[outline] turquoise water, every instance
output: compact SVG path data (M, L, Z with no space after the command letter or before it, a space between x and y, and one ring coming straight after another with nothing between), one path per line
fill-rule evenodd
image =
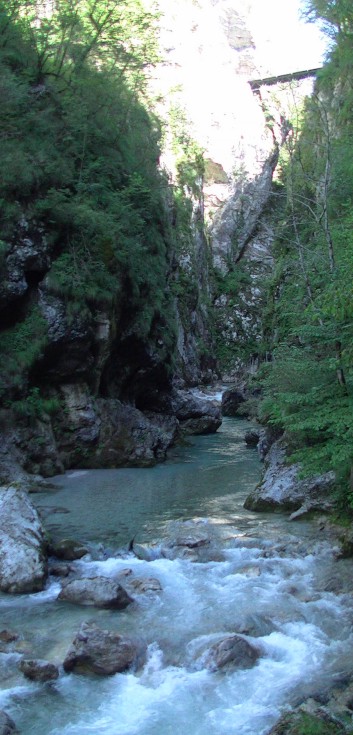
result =
M33 497L45 516L48 529L54 537L72 536L86 542L92 552L72 565L77 575L116 577L123 573L122 581L151 578L158 579L162 591L133 594L135 602L123 611L96 610L58 601L62 581L52 577L42 594L0 597L1 626L20 632L19 644L12 644L12 652L0 653L0 708L6 709L24 735L256 735L266 735L284 707L323 690L350 669L353 651L351 624L353 607L352 596L330 592L326 581L338 575L334 551L326 541L318 538L316 528L309 523L290 524L286 515L254 514L243 509L244 498L258 481L261 470L256 451L246 447L243 436L250 424L228 418L215 436L193 438L189 445L175 450L165 464L149 469L73 472L55 479L55 489ZM101 627L142 639L147 647L147 660L141 671L100 678L65 674L61 666L74 635L83 621L93 621ZM211 673L203 666L202 651L225 636L239 633L258 646L262 654L253 669ZM211 538L211 554L200 563L184 555L166 559L158 550L169 540L201 533ZM17 665L23 654L27 657L41 657L60 665L60 678L53 684L30 684L19 671ZM133 535L139 543L145 542L157 552L152 561L140 560L126 550Z
M187 446L173 450L165 463L146 469L97 470L72 472L55 479L56 490L32 497L42 511L47 527L54 537L69 536L78 537L84 541L100 542L116 547L127 545L134 535L139 542L158 537L163 530L163 524L172 519L186 519L198 516L229 520L238 515L241 502L259 480L260 466L256 450L248 448L244 441L244 435L249 426L248 421L225 419L221 429L214 435L190 438Z

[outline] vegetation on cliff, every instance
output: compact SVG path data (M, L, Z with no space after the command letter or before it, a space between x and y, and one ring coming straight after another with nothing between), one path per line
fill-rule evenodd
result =
M353 350L353 298L352 283L353 261L353 172L352 168L353 110L353 17L350 3L340 0L332 3L324 0L311 0L309 9L311 16L323 20L334 41L328 60L319 76L313 96L307 103L300 130L288 138L282 178L282 194L276 193L277 200L282 201L281 221L275 250L276 268L270 287L266 326L268 334L274 335L272 363L266 365L263 371L264 399L261 410L263 419L285 429L295 458L303 462L308 471L335 470L343 489L344 502L353 506L353 493L351 485L353 460Z
M0 336L0 348L8 353L9 363L1 369L0 392L5 398L22 396L27 389L28 371L43 350L45 343L45 323L41 316L33 326L39 285L48 295L57 296L64 302L68 319L87 314L88 320L98 309L109 309L141 340L158 339L158 328L162 333L165 364L171 363L175 340L172 303L168 282L175 236L171 223L172 195L167 179L158 167L160 124L149 108L146 95L146 71L157 59L156 25L157 15L147 11L139 0L103 0L58 1L50 7L52 12L45 14L42 5L34 0L12 0L0 3L0 87L1 91L0 202L0 287L4 330ZM27 285L16 282L29 239L41 250L40 265L29 262L24 268Z

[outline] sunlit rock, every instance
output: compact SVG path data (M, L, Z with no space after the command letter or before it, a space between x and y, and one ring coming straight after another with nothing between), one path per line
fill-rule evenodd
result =
M160 581L155 578L145 578L141 579L136 578L128 581L128 587L132 589L134 593L139 594L144 594L150 592L158 592L162 591L162 587Z
M81 605L91 605L99 608L120 610L125 608L133 601L122 586L116 582L106 577L96 577L92 578L83 578L70 581L63 586L58 599Z
M180 423L180 427L183 433L188 434L207 434L216 432L222 422L222 417L219 407L214 405L209 401L200 399L191 392L178 390L173 393L171 403L172 409Z
M216 671L220 669L229 668L236 668L243 669L253 667L260 656L259 650L240 635L234 635L224 638L209 648L207 652L203 655L202 660L204 666L212 671Z
M266 470L262 481L248 496L244 504L244 508L255 511L266 511L277 510L297 512L297 516L315 510L328 511L332 509L333 505L332 493L335 480L334 472L329 472L322 475L301 479L299 475L301 467L297 464L291 465L286 465L286 449L283 441L279 440L272 445L266 456Z
M65 671L86 675L92 674L109 675L125 671L133 667L137 668L142 662L145 654L145 646L119 634L101 629L94 624L83 623L79 631L76 635L67 654L63 664Z

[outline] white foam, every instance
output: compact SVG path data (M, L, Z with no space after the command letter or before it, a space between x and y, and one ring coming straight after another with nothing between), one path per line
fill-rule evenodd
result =
M222 401L222 396L224 392L225 388L213 391L205 392L200 389L193 388L189 392L197 398L205 401L209 401L221 403Z
M79 478L88 474L88 470L77 470L69 472L66 473L66 477L71 478L69 479L74 478L74 479Z

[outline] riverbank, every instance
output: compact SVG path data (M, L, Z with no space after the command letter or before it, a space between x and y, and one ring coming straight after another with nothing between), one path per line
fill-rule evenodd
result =
M52 536L74 535L87 546L89 553L74 561L55 561L46 590L33 595L0 595L0 606L4 629L19 637L2 643L0 707L6 710L21 731L41 735L105 734L165 735L172 726L174 732L213 735L254 733L266 735L280 717L283 709L316 697L330 701L332 687L342 691L351 677L352 644L350 623L352 618L351 561L337 558L338 546L312 521L289 522L287 514L257 513L243 509L243 502L260 477L261 468L255 448L248 448L243 438L250 422L227 419L218 434L192 438L187 446L177 448L165 464L148 469L126 469L77 473L57 479L56 490L34 496ZM140 665L112 675L65 673L64 663L84 622L134 642L144 652ZM94 577L124 588L132 602L117 610L58 597L67 584ZM40 658L57 667L59 678L45 683L28 679L18 667L23 660ZM225 661L219 653L235 646L238 637L257 652L249 667L231 658ZM146 550L146 558L137 558L127 545L135 534L135 544Z

